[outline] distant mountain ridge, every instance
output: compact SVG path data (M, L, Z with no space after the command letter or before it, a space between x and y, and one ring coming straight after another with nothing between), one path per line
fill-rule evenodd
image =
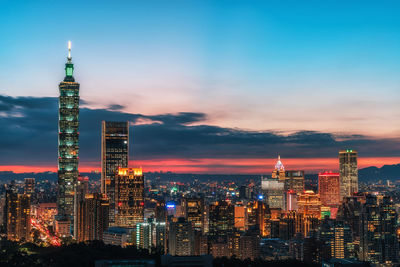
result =
M389 180L391 181L400 180L400 164L396 164L392 165L385 165L380 168L373 166L364 168L359 170L359 180L362 182L368 182L382 180Z

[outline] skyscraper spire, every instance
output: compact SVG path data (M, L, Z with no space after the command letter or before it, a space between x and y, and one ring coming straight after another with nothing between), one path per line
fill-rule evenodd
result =
M65 69L66 73L66 77L65 77L64 81L74 81L73 74L74 67L72 62L71 51L71 41L68 41L68 55L66 64Z
M68 41L68 59L67 57L68 61L71 61L72 57L71 56L71 41Z

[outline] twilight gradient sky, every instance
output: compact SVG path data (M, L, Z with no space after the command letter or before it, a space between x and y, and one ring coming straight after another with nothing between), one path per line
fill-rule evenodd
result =
M400 163L400 108L400 2L396 1L185 1L151 1L10 1L0 3L0 127L0 137L6 136L3 146L5 157L0 157L0 170L15 166L26 166L45 169L56 169L56 125L48 123L49 138L55 134L54 142L38 139L39 143L50 147L34 160L22 157L35 148L26 145L16 150L16 139L43 135L39 127L57 118L57 110L43 108L41 100L51 106L58 95L58 83L63 77L67 39L73 42L72 54L75 65L75 77L81 84L81 95L83 107L82 120L130 119L133 125L134 162L150 169L203 172L261 172L273 166L272 160L279 152L292 163L292 167L316 170L337 168L335 159L338 149L349 146L360 150L360 166ZM81 167L89 169L98 168L100 142L96 124L86 132L93 130L92 144L83 144L85 127L81 126ZM161 127L163 131L172 129L171 136L188 135L187 143L174 142L164 132L155 130ZM38 104L32 114L28 96ZM146 139L145 129L154 134L153 139ZM182 111L191 115L181 122ZM28 118L38 123L33 126L27 122ZM242 139L222 139L240 135ZM164 145L149 146L150 141ZM42 118L48 114L49 121Z

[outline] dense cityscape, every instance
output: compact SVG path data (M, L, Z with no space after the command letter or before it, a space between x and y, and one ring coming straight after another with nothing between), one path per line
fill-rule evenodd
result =
M146 170L136 166L129 166L129 152L135 144L129 142L130 131L135 128L127 121L102 121L101 130L101 181L80 175L78 164L79 160L79 84L74 78L74 68L70 42L64 79L59 85L58 164L58 183L31 178L3 183L1 190L2 248L4 257L15 244L26 253L18 259L28 258L42 248L57 248L79 246L106 246L106 250L127 249L129 253L116 252L111 256L106 253L96 256L90 264L98 266L220 266L268 266L268 261L275 264L339 266L356 265L362 266L375 265L393 266L399 263L399 244L398 215L400 201L396 192L397 185L389 182L358 184L358 151L348 148L338 151L337 172L330 171L320 172L317 181L307 180L305 171L284 166L285 159L278 155L272 174L238 181L228 180L200 180L195 178L188 181L174 181L162 179L155 172L146 177ZM29 264L56 266L56 264L39 257L30 260ZM3 258L11 264L16 258ZM25 263L12 263L17 266Z
M0 1L0 267L295 267L345 267L349 266L400 267L400 107L400 1L240 0L221 0L39 1Z

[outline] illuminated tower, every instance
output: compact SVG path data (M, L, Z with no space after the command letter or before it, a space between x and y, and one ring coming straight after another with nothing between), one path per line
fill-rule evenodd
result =
M278 155L278 160L276 164L273 172L271 178L262 178L261 184L261 188L264 195L266 203L268 204L269 208L281 208L283 211L285 208L285 171L284 166L281 161Z
M58 220L69 221L67 220L72 220L73 216L74 196L73 198L74 186L78 177L79 146L78 142L79 138L79 134L78 130L79 124L79 83L75 82L73 75L74 66L73 65L71 55L71 44L69 41L68 46L69 51L65 68L66 75L64 79L59 85L59 90L60 94L59 99L59 124L58 147L58 195L57 199L58 215Z
M357 161L358 153L354 150L348 149L339 151L339 162L340 174L341 196L341 201L345 197L352 196L353 193L358 192L358 172Z
M321 213L321 203L319 194L315 194L313 190L307 190L299 196L298 205L299 213L303 213L304 217L311 216L320 219Z
M110 205L110 213L109 220L111 227L115 222L115 178L119 167L126 168L128 167L129 151L129 122L102 121L102 141L101 145L102 155L101 192L107 195Z
M320 195L320 199L323 206L334 207L338 207L340 204L340 188L339 173L325 172L323 173L319 173L318 180L318 191Z
M310 231L316 228L321 217L321 203L319 194L315 194L313 190L306 190L304 193L300 194L297 202L299 215L300 213L302 217L301 225L302 229L302 235L307 236L310 232Z
M115 201L116 205L115 210L115 225L119 227L123 227L130 228L136 227L136 224L144 221L144 177L141 168L119 168L116 178L115 183Z
M278 160L275 166L275 168L273 172L272 173L272 178L277 179L279 179L281 181L285 181L285 170L284 166L281 161L280 159L280 155L278 155Z

